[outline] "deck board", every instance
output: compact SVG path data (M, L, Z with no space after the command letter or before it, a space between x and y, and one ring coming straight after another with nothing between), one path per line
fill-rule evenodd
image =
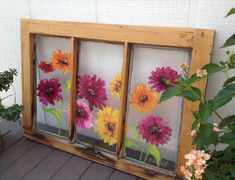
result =
M1 131L4 135L2 139L3 146L0 152L0 180L17 180L21 179L26 180L66 180L64 179L73 180L117 180L136 180L138 177L133 176L93 162L80 157L75 156L65 152L40 144L24 138L22 129L18 123L9 122L1 121L0 126ZM11 130L7 135L5 133Z

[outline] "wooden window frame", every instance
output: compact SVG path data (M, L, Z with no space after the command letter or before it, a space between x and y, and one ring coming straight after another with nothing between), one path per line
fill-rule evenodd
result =
M210 62L215 30L201 29L162 27L134 26L98 24L71 22L53 21L35 20L21 19L21 26L22 70L22 79L23 101L24 109L23 116L24 136L30 139L62 150L117 169L148 179L174 179L175 177L148 168L142 165L136 164L121 158L121 152L123 139L126 109L128 81L130 62L131 46L137 44L146 45L161 46L177 48L186 48L192 50L190 65L190 75L197 71L196 70L201 68L206 64ZM74 128L73 121L75 114L76 86L78 48L77 39L85 40L102 41L120 43L124 45L124 51L122 77L122 82L124 82L122 89L120 119L117 147L117 156L112 157L105 153L97 153L91 150L80 148L74 142ZM71 112L75 112L70 116L69 135L69 139L67 140L34 131L35 123L35 99L34 95L35 71L34 65L35 59L34 53L35 49L34 47L35 35L41 35L58 36L71 38L72 68L70 97L71 107ZM191 130L193 119L191 111L196 109L199 104L185 100L184 104L181 129L179 140L180 140L176 173L176 176L182 178L182 174L179 167L184 163L184 154L188 153L193 148L192 143L192 138L186 134ZM200 81L193 84L202 90L202 82Z

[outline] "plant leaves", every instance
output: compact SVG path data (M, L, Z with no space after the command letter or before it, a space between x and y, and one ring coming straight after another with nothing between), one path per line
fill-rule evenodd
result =
M192 87L193 92L189 90L183 90L183 94L182 95L187 99L194 102L195 101L199 100L201 96L201 92L200 89L196 88L197 87ZM198 95L195 95L196 94Z
M221 48L229 47L235 45L235 34L232 35L232 36L228 38Z
M201 80L201 78L196 76L196 74L194 74L186 81L189 85L197 81Z
M154 158L157 164L157 166L160 166L161 156L159 150L155 147L157 146L151 145L150 145L148 150L149 152Z
M232 77L228 79L224 82L223 87L226 86L231 83L235 81L235 76Z
M221 71L221 69L219 65L214 63L211 63L206 65L201 69L205 69L207 71L208 75Z
M231 15L235 14L235 8L231 8L229 12L227 13L225 17L231 16Z
M220 107L226 104L231 101L233 96L235 96L235 84L230 84L226 86L221 90L219 92L214 98L212 101L214 105L214 110L215 110Z
M224 120L220 122L219 127L222 128L230 124L235 123L235 115L234 115L224 118Z
M173 87L171 88L170 88L163 92L162 94L159 102L161 103L161 102L165 101L174 96L178 96L182 94L183 90L182 92L183 89L180 87Z
M138 140L140 141L141 139L141 137L139 133L137 128L135 126L133 133L134 131L134 137Z
M59 127L60 126L61 128L62 123L61 118L62 120L62 116L61 112L58 111L54 108L47 108L43 106L41 106L43 110L44 111L52 115L56 118L56 121Z
M199 108L199 112L202 122L204 122L212 115L213 111L213 107L214 107L212 103L210 102L206 102L204 103L200 103Z
M71 84L71 80L70 79L66 81L66 90L69 91L70 91Z

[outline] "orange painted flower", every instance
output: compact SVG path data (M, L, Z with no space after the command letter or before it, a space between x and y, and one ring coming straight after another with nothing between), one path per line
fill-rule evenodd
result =
M56 70L56 68L64 72L65 73L69 72L71 69L71 53L67 52L64 52L59 49L59 50L53 52L52 55L51 59L52 61L52 65Z
M132 92L131 98L129 103L133 105L134 109L141 112L148 112L152 110L157 107L157 102L159 99L158 93L155 91L150 89L147 85L143 84L137 84L135 88L133 94Z

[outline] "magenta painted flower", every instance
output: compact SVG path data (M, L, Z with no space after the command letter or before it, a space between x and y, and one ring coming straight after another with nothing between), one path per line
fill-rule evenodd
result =
M151 73L151 76L149 78L149 84L153 85L151 87L151 88L157 90L155 91L159 92L163 91L177 84L176 80L180 77L180 73L179 75L178 72L173 69L172 69L169 67L164 67L160 68L156 68L154 72L153 70Z
M80 77L79 84L79 94L80 98L84 98L89 102L89 106L92 111L94 106L101 109L102 108L105 106L106 106L106 102L107 98L105 87L105 81L102 80L95 75L91 76L87 75L83 75Z
M62 99L61 91L61 86L58 80L59 79L53 78L49 80L47 79L42 79L39 83L37 88L38 92L37 95L39 96L39 100L43 105L48 106L46 105L50 104L54 105L56 101L58 101Z
M168 125L161 117L151 115L145 118L140 121L137 127L140 135L141 135L143 139L145 139L147 143L155 145L161 145L166 144L170 139L171 134L172 136L172 130Z
M77 129L82 129L80 130L93 127L93 121L92 123L93 117L92 113L88 105L84 103L77 100L76 103L76 111L75 124ZM68 111L68 116L70 116L70 108Z

